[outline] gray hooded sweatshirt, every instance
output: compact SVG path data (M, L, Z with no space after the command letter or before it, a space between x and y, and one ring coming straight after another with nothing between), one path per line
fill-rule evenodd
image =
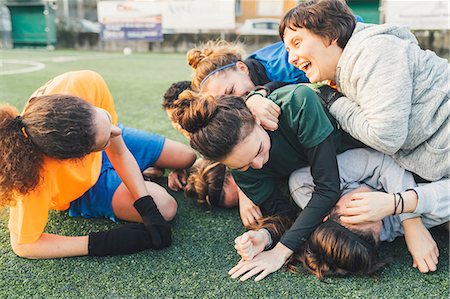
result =
M358 23L341 56L336 69L336 82L340 90L345 96L338 99L330 108L330 112L347 132L371 147L393 157L401 166L429 180L437 180L443 177L448 177L450 172L449 118L450 106L450 65L448 61L437 56L434 52L420 49L416 39L408 29L390 24L378 25Z

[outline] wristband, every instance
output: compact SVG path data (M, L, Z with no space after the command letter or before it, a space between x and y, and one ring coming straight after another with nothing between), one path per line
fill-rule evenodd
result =
M268 239L268 243L264 248L264 250L267 250L272 246L273 242L272 237L270 233L267 229L263 228L259 229L259 232L263 232L267 235Z
M249 92L249 94L245 97L244 101L247 102L249 98L250 98L254 95L259 95L265 98L270 94L270 89L268 87L264 86L256 86L253 90ZM264 95L260 92L259 91L261 90L265 90L267 94L265 95Z

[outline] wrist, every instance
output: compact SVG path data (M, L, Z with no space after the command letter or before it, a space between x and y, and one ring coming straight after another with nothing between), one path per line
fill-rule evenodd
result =
M404 209L404 213L412 213L416 210L418 202L418 198L417 193L413 190L406 190L408 191L404 192L401 193L404 199L404 203L405 207Z
M285 262L293 253L294 252L280 242L278 242L274 248L271 250L273 251L279 256L283 258Z
M270 232L267 229L263 228L259 230L258 229L258 234L259 233L263 236L264 242L263 241L264 249L265 250L269 249L272 245L273 242L272 239Z
M422 222L421 217L415 217L413 218L405 219L402 223L403 228L406 235L409 231L415 231L420 224L421 226Z
M263 86L258 86L256 87L248 93L248 94L244 99L245 103L246 102L252 97L255 95L258 95L262 97L267 97L270 91L267 87Z

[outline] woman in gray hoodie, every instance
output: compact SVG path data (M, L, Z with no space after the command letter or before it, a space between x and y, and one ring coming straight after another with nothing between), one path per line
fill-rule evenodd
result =
M329 111L336 119L342 128L369 146L390 156L404 168L433 183L427 184L414 190L416 199L428 199L438 196L439 190L449 190L450 156L449 136L450 132L449 120L450 106L450 66L447 60L439 57L433 52L421 49L412 33L406 28L388 24L379 25L356 23L353 14L343 0L313 0L301 3L286 14L280 24L280 35L289 54L289 62L303 71L312 83L328 80L337 85L337 91L328 86L321 88L321 95ZM344 222L351 224L380 220L380 215L376 205L368 199L371 195L367 194L354 199L348 206L352 208L350 213L340 219ZM384 197L384 202L395 204L394 195Z
M430 181L434 181L448 176L450 172L449 154L450 150L449 142L450 84L450 66L447 60L439 57L434 52L420 49L414 36L408 29L390 24L379 25L355 23L354 16L344 2L339 0L315 0L300 4L285 15L280 25L280 34L289 53L289 62L304 71L311 82L319 82L327 79L335 82L340 93L329 90L327 105L331 113L346 131L372 148L392 156L403 167Z

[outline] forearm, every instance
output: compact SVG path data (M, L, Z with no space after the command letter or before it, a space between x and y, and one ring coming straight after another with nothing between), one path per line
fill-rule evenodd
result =
M290 229L281 237L281 242L286 246L292 250L297 250L301 244L305 241L311 233L322 221L325 216L335 205L339 198L340 194L339 174L336 157L334 142L331 136L330 136L316 147L307 149L306 153L311 167L311 173L315 185L315 189L310 200L303 211L299 215Z
M78 236L74 237L70 236L64 236L52 234L42 234L38 240L32 243L24 244L17 244L17 236L12 233L10 234L12 250L20 257L31 259L44 259L68 257L79 256L84 256L88 254L88 236Z
M340 97L330 108L330 112L345 131L349 133L355 138L361 141L371 147L386 154L391 155L398 151L405 141L407 134L407 124L404 124L394 127L390 121L381 119L377 120L368 118L360 105L353 101L345 97Z
M124 148L119 151L111 150L107 150L108 157L110 160L114 168L128 189L135 199L137 199L148 194L140 169L135 159L130 152L123 143Z

